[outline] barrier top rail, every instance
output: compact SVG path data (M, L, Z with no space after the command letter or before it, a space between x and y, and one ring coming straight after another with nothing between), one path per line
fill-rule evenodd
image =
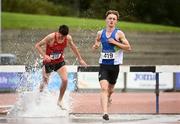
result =
M153 73L158 72L156 73L161 72L180 72L180 65L122 65L118 66L120 67L120 72L155 72ZM67 66L71 71L75 72L79 71L78 72L82 71L80 72L87 72L85 71L89 72L89 71L93 72L97 72L99 68L99 65L91 65L87 67L75 65L67 65ZM23 72L27 71L25 69L25 65L0 65L0 72Z
M25 65L0 65L0 72L25 72L26 70L25 69Z
M147 65L120 65L120 72L155 72L153 73L158 72L156 73L161 72L180 72L180 65L149 65L151 66ZM99 66L98 65L95 65L86 67L82 66L78 66L78 71L85 72L91 70L91 72L94 72L98 70Z

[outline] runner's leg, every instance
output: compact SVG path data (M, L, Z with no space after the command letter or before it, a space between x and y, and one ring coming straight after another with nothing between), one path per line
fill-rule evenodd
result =
M41 93L44 89L44 87L48 85L48 84L50 73L46 73L45 68L45 66L43 66L42 71L43 78L43 82L41 83L39 89Z
M63 100L62 102L64 94L66 90L68 81L67 76L67 69L65 65L63 66L59 69L57 71L60 77L61 77L62 83L60 89L58 101L58 104L62 105L63 104Z
M108 84L109 84L107 80L102 80L100 81L101 91L101 104L103 112L103 114L107 114L108 112L107 108L108 98Z
M110 84L109 82L108 89L108 106L111 104L112 100L111 96L114 91L114 84Z

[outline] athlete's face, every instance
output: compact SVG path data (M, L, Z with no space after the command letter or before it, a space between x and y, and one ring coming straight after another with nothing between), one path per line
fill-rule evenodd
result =
M117 16L113 14L109 14L106 18L106 23L108 27L115 27L115 26L117 22Z

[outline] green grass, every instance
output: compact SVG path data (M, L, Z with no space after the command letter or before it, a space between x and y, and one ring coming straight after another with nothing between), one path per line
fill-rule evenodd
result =
M59 25L64 24L68 25L71 28L90 29L100 29L104 27L105 25L105 21L103 20L92 19L84 18L68 17L54 16L40 15L24 14L14 13L2 12L1 14L2 28L5 29L54 29L58 27ZM152 32L180 32L180 28L178 27L167 26L151 24L137 23L126 22L120 21L117 27L121 28L124 31L133 31Z

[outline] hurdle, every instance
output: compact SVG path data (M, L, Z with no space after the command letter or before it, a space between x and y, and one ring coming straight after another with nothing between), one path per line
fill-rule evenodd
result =
M159 86L159 73L165 72L176 73L180 72L180 65L120 65L119 68L120 66L120 71L118 72L122 73L137 72L150 72L155 74L155 89L154 89L156 97L156 114L159 114L159 95L160 91ZM77 72L97 72L99 68L99 66L95 65L86 67L80 66L78 66Z

